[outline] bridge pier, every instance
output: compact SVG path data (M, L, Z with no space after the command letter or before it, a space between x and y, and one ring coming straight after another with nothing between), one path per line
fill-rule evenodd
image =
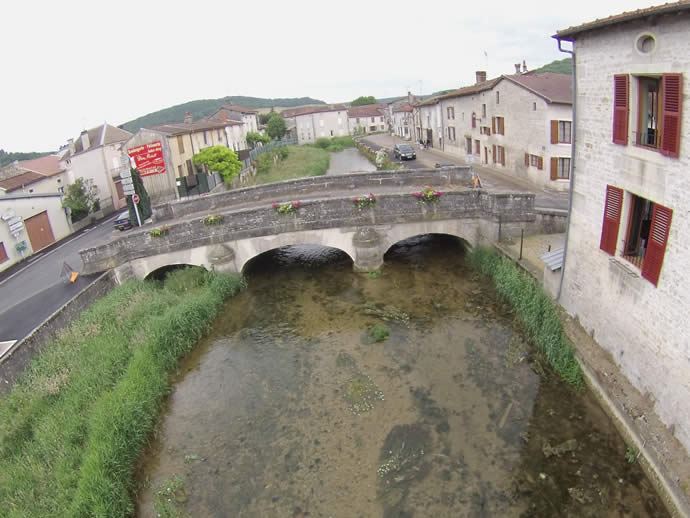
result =
M381 235L372 227L359 227L352 238L354 250L354 258L353 269L357 272L366 272L380 270L383 265L383 256L385 252L383 249L384 242Z

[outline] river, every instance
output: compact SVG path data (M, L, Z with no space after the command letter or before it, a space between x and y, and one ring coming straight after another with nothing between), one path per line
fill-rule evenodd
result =
M209 336L181 364L152 444L140 467L139 517L166 516L287 518L564 517L665 517L669 515L637 464L626 462L626 446L590 394L573 390L554 377L514 326L510 310L495 299L491 285L465 265L463 244L453 238L426 236L404 242L388 251L382 276L353 273L350 259L339 251L309 246L289 247L261 255L247 266L248 290L229 301ZM375 342L370 332L374 326L390 333L383 341Z
M342 151L334 153L329 153L330 157L330 163L326 175L344 174L352 172L370 172L376 170L376 166L359 153L358 149L354 148L348 148Z

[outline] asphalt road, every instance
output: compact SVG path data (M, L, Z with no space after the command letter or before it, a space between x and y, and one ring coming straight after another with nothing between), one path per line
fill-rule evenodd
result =
M97 275L78 277L74 284L60 276L63 266L66 262L74 271L81 272L83 266L78 251L110 239L112 232L112 216L93 227L85 229L77 235L70 236L64 240L37 254L10 274L5 274L0 282L0 341L11 340L20 340L26 336L42 322L82 289L94 281Z

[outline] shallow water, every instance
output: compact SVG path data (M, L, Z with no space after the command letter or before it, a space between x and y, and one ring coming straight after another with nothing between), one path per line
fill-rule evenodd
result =
M403 243L389 252L381 278L352 273L350 260L340 252L312 247L291 247L258 257L248 268L249 290L229 302L212 332L182 364L152 446L140 470L139 517L154 517L155 492L176 475L182 487L171 497L170 512L197 517L459 517L668 517L638 465L625 462L625 445L589 394L574 392L550 375L513 325L509 311L494 299L492 288L464 265L462 245L453 239L428 236ZM377 324L387 325L390 335L382 342L374 342L368 331Z
M330 162L326 175L343 174L354 172L368 172L375 171L376 167L363 156L359 152L356 148L348 148L340 152L330 153Z

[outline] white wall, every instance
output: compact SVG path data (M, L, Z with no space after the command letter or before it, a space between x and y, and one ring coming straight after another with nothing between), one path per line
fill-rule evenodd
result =
M674 430L676 437L690 450L690 309L690 219L687 214L690 203L690 105L689 100L690 46L688 16L659 18L653 26L639 21L582 35L576 42L577 91L576 142L573 203L561 302L570 314L578 316L582 324L612 356L632 383L655 403L655 410L663 421ZM655 150L640 148L632 145L636 119L629 119L629 144L625 146L612 144L613 90L613 75L646 73L684 73L680 158L665 157ZM630 192L674 210L658 286L641 277L640 270L621 258L622 242L626 237ZM607 184L624 189L625 195L615 258L599 249ZM635 49L635 39L646 31L655 35L657 51L645 56ZM631 96L631 107L638 101Z
M349 135L348 119L346 110L333 110L335 111L313 113L295 116L295 120L297 132L298 143L300 144L313 142L317 139L323 137L328 138Z

